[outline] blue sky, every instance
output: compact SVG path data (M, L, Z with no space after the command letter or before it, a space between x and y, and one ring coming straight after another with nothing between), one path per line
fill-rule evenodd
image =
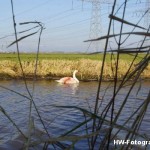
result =
M14 7L15 15L17 26L17 31L19 32L33 27L33 25L24 25L20 26L19 23L23 22L34 21L39 21L43 23L46 29L43 31L40 49L41 52L52 52L56 51L73 52L84 52L88 51L91 52L95 47L91 45L88 50L89 44L82 41L89 39L90 31L90 25L92 10L92 4L89 2L84 2L82 7L82 2L79 0L37 0L14 0ZM8 35L12 35L14 32L12 19L11 6L10 0L4 0L0 2L0 12L1 10L0 17L0 38ZM36 52L37 46L38 34L30 37L19 42L20 51L25 52ZM109 20L108 15L111 10L111 4L107 5L108 4L102 4L101 7L101 21L100 21L102 29L98 34L100 36L105 35L107 30ZM14 41L15 37L13 36L7 36L9 37L0 39L0 50L8 52L11 51L16 51L15 46L7 47L10 43ZM132 18L133 22L136 22L137 17L137 13L135 15L136 7L133 11L133 8L135 1L131 1L133 2L129 5L128 17ZM101 45L98 47L102 50L104 46L104 41L98 44ZM142 9L144 6L142 3L138 5L138 9ZM25 33L27 34L31 33L37 30L32 31ZM22 34L18 37L24 36L26 34ZM122 4L121 3L122 0L118 2ZM111 2L114 0L110 0Z

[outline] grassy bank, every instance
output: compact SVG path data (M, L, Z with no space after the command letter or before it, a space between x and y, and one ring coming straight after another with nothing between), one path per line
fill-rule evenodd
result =
M57 78L67 76L72 76L72 72L76 69L80 71L77 75L77 77L81 80L87 80L92 79L97 80L99 76L100 72L100 69L102 62L97 60L86 59L68 60L62 59L50 60L45 59L41 60L41 58L38 63L37 77L42 78ZM3 78L20 78L22 77L22 73L18 62L17 61L9 60L1 60L0 63L0 77ZM27 78L32 77L33 77L34 71L35 61L32 60L30 61L25 60L21 62L24 70L24 72ZM118 75L121 80L122 77L126 72L129 67L130 63L129 61L121 60L119 63L120 68L119 66ZM111 66L111 62L106 62L104 69L104 79L106 80L113 79L113 74ZM150 64L142 74L142 78L149 78L150 76ZM134 66L133 65L132 70L136 67Z

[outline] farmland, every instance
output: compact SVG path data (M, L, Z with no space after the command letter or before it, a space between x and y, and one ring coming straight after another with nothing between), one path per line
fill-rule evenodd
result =
M46 54L42 53L44 54L39 54L39 59L37 69L37 77L42 78L48 78L52 79L59 78L65 76L72 76L72 72L76 69L80 71L77 75L80 80L98 80L102 63L103 54L96 54L92 55L88 54L56 54L52 53L50 54ZM4 54L0 54L0 77L3 78L22 78L22 72L18 61L17 54L6 54L2 53ZM36 54L25 54L21 53L20 56L23 69L24 73L27 78L32 78L34 74L35 62L36 58ZM130 65L133 58L133 56L129 55L120 55L120 58L118 72L118 78L121 79L126 72ZM112 65L116 62L113 60L111 60L111 56L109 53L106 58L106 61L103 74L105 80L109 80L114 78L114 75ZM150 74L150 65L149 65L142 75L143 78L149 78ZM143 58L144 55L140 55L136 60L135 63L139 61ZM135 69L135 65L133 65L131 69L131 71ZM112 56L116 58L116 55Z

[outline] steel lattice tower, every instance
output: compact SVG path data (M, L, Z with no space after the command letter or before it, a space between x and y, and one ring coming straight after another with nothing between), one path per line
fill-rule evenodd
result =
M90 28L90 32L89 37L90 39L94 39L99 37L102 30L101 27L101 0L81 0L83 4L83 2L88 2L92 3L92 11L91 15ZM94 49L92 50L97 52L99 49L99 44L98 42L94 42L91 44L93 48Z
M147 14L145 15L144 24L145 22L145 27L148 28L150 24L150 0L146 0L145 5L145 10L147 11L148 10Z
M101 36L102 28L101 12L101 4L104 3L108 3L109 0L81 0L83 4L83 2L88 2L92 3L92 11L91 15L90 28L90 32L89 37L90 39L94 39L99 37ZM101 43L97 42L94 42L92 43L91 44L92 48L93 46L93 51L94 51L98 52L99 48L99 44Z
M101 21L101 7L100 0L95 0L91 1L92 3L92 12L91 16L90 29L90 33L89 38L91 39L95 39L101 36L100 35L100 34L102 30ZM99 42L94 42L93 44L92 42L93 51L94 51L98 52L99 48Z

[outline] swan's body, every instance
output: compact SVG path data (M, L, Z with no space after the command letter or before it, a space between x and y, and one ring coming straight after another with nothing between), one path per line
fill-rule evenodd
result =
M79 83L79 81L76 77L76 73L79 71L75 70L73 73L73 78L71 77L66 77L59 79L61 80L56 80L57 82L65 84L70 84Z

